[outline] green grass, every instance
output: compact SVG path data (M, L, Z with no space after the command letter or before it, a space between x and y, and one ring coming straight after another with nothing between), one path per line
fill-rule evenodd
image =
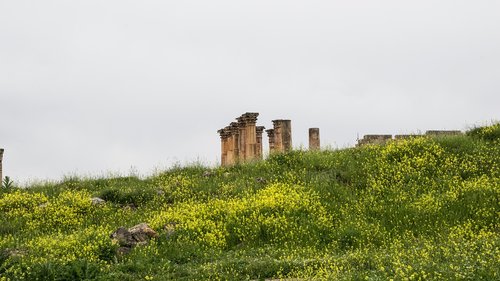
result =
M390 142L386 145L310 152L298 150L285 154L276 154L263 161L229 167L209 168L198 165L174 168L143 179L135 177L98 178L67 178L60 182L34 185L25 189L11 188L0 190L0 280L263 280L267 278L295 278L323 280L500 280L500 131L497 123L487 127L473 128L463 136L420 138ZM117 247L108 236L120 226L129 227L145 221L159 233L160 237L124 256L114 255ZM93 206L89 200L96 195L108 201L103 205Z

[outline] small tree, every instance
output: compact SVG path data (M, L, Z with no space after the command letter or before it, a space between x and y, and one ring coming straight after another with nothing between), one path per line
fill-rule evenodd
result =
M2 183L2 186L7 189L12 188L14 183L10 178L9 176L5 176L5 177Z

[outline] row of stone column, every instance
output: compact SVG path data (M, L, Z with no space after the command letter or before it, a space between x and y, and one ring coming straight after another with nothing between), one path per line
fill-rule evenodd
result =
M224 166L231 165L239 162L248 161L256 159L262 159L262 134L265 128L262 126L256 126L258 113L247 112L237 118L236 117L237 122L233 122L228 126L222 129L218 130L221 138L221 164Z
M226 166L240 162L244 162L263 158L263 146L262 135L265 127L261 126L256 126L258 113L247 112L236 118L237 122L233 122L228 126L217 131L221 138L221 165ZM292 137L291 120L277 119L279 120L272 120L273 125L273 129L266 130L269 141L269 149L270 153L278 153L287 152L292 149ZM319 128L309 128L309 148L312 150L320 150L320 145Z

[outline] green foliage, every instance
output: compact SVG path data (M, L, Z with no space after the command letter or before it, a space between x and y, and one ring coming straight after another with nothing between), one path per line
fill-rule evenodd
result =
M475 127L469 130L466 134L471 137L485 140L490 141L500 140L500 122L496 122L489 126L477 127Z
M1 183L1 187L5 188L6 189L10 189L14 187L14 183L9 176L5 176L4 180L0 179Z
M25 189L3 189L0 193L0 280L256 280L284 278L296 278L322 280L497 280L500 275L500 200L500 149L497 123L491 126L472 129L464 136L413 139L394 141L384 145L337 150L311 151L296 150L286 154L273 154L265 161L211 169L198 165L174 168L147 178L127 177L85 179L70 176L57 183L37 184ZM123 256L115 254L118 247L108 236L120 226L131 226L145 221L159 233L159 237ZM96 196L106 200L105 204L93 205L91 198Z

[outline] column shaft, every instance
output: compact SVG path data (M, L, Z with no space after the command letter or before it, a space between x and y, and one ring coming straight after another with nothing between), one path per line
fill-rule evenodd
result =
M292 139L291 124L291 120L273 120L275 139L275 150L278 152L287 152L291 150L292 148Z
M320 139L319 128L310 128L309 131L309 149L312 150L319 150L320 148Z

